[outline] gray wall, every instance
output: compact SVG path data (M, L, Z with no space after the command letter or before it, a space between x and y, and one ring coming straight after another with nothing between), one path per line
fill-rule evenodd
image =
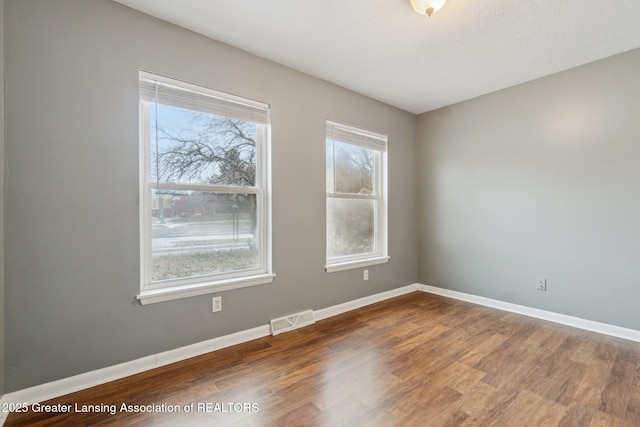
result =
M0 97L0 395L4 389L4 320L5 316L4 301L4 226L4 130L4 0L0 0Z
M640 49L422 115L418 121L419 282L427 284L625 327L640 329L638 306L640 299L640 82ZM547 293L535 290L535 277L547 277Z
M416 116L138 13L108 0L7 0L5 4L6 154L7 183L6 206L6 388L9 392L265 324L272 318L309 308L318 309L417 282L416 191L414 163ZM139 288L137 78L142 69L272 104L274 270L278 276L272 284L223 293L223 312L212 314L210 295L142 306L134 300ZM369 268L370 281L362 281L362 270L326 274L323 269L325 258L324 134L326 118L389 135L390 263Z

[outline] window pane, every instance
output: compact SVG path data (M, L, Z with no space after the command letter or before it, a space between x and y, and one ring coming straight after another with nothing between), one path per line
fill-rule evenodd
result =
M336 141L332 145L336 153L331 153L334 159L334 170L332 172L335 176L335 192L357 194L375 194L374 181L375 150L369 149ZM330 144L327 145L329 151Z
M151 191L152 277L153 281L241 270L259 267L257 233L256 196L240 194L193 192L155 189Z
M365 254L369 254L375 252L374 230L375 226L375 200L360 200L337 198L327 198L327 258Z
M243 186L255 186L257 124L160 104L150 104L150 140L151 168L150 173L151 181Z

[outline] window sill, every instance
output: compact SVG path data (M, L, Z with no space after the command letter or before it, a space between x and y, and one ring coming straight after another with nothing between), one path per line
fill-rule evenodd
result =
M271 283L276 276L275 274L261 274L259 275L216 281L195 284L142 291L136 298L144 305L195 296L215 293L234 289Z
M350 261L339 263L327 265L325 267L325 272L330 273L370 266L385 263L389 261L391 257L385 256L382 257L370 258L360 260Z

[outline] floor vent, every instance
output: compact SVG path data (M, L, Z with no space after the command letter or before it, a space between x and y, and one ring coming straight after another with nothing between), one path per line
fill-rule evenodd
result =
M270 320L271 328L271 332L273 336L295 329L316 323L315 321L312 310L307 310L302 312L280 318Z

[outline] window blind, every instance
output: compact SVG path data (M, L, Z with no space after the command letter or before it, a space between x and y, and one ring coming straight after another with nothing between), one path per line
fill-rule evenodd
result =
M249 102L245 99L236 98L230 95L210 90L205 91L187 83L179 83L185 88L172 85L170 80L150 73L140 72L139 85L140 100L172 106L185 109L199 111L219 116L246 121L263 125L267 125L269 121L269 105L255 101Z
M387 136L378 134L371 132L367 132L334 122L327 121L326 128L326 137L331 140L350 144L382 152L386 152L387 142Z

